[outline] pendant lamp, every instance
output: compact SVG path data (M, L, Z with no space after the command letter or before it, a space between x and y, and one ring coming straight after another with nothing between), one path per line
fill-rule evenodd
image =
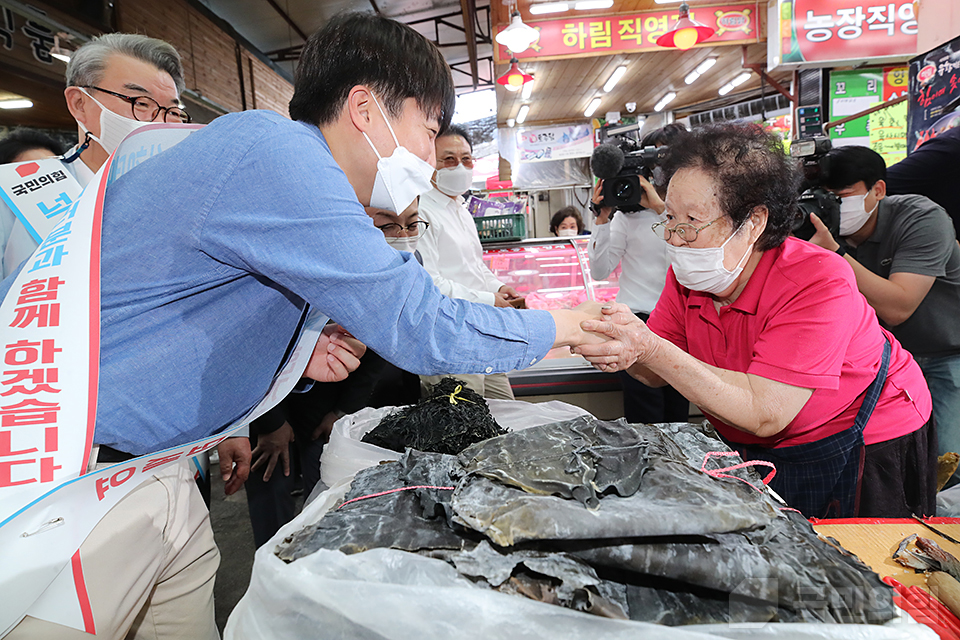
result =
M506 47L513 53L519 53L524 51L530 47L539 37L539 31L523 23L519 11L514 11L512 14L511 24L502 31L496 35L495 40L500 44Z
M519 68L517 58L514 57L510 59L511 65L507 72L497 78L497 83L501 85L506 89L513 92L517 91L525 84L533 80L533 76L525 73Z
M697 22L689 17L689 7L685 1L679 8L679 19L672 29L657 39L656 44L662 47L686 50L697 44L701 43L710 38L715 33L715 29Z

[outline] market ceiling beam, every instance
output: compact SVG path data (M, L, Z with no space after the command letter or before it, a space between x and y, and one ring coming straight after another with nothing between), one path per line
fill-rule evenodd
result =
M476 9L475 0L460 0L464 31L473 85L473 90L477 90L479 82L478 71L477 46L476 37L474 26L476 19Z
M309 38L292 19L277 3L275 0L265 0L288 24L294 31L299 36L305 41Z
M799 97L792 94L766 72L765 63L747 63L747 48L744 44L742 47L742 68L756 72L766 82L772 87L792 102L795 106L799 106Z

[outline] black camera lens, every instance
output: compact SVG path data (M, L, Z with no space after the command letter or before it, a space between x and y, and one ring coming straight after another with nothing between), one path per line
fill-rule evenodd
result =
M617 199L623 202L627 202L633 199L635 191L635 187L632 180L619 179L614 182L612 189Z

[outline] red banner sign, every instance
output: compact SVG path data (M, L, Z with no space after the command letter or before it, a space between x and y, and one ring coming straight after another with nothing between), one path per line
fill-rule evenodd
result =
M902 0L887 2L875 0L780 0L779 11L780 56L782 64L811 63L839 63L850 61L885 59L915 55L917 45L917 24L912 1Z
M563 18L525 23L541 32L540 37L525 51L514 55L521 60L549 59L605 55L615 52L638 52L664 49L656 45L656 40L674 26L679 17L677 7L667 10L578 18ZM758 30L759 7L755 4L735 4L691 8L689 17L713 28L717 31L703 46L751 43L766 39ZM495 48L496 63L507 62L512 56L506 47L498 44ZM497 26L497 34L504 29L506 25Z

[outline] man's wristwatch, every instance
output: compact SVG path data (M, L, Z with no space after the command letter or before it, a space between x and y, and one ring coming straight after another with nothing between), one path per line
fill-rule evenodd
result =
M593 213L597 216L601 215L601 205L600 205L596 203L591 200L590 203L590 208Z
M840 256L844 256L846 253L846 248L844 244L842 243L838 243L838 247L835 251L836 254Z

